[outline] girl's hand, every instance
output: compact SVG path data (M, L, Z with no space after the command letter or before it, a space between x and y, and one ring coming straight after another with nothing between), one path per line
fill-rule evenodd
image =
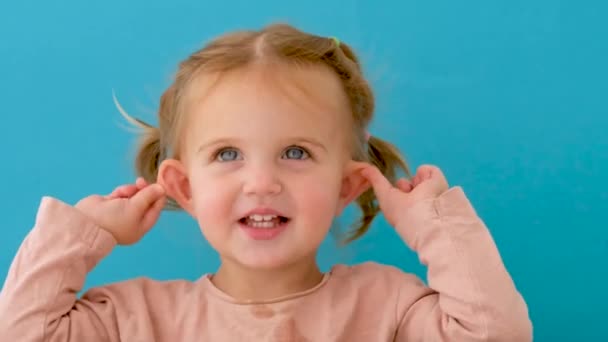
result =
M136 243L151 229L158 219L166 201L165 191L160 184L148 185L142 178L138 178L135 184L128 184L117 187L112 193L106 196L96 195L89 196L79 201L75 207L91 218L99 227L111 233L120 245L130 245Z
M431 165L423 165L418 168L414 177L409 181L403 178L398 180L394 187L383 174L375 166L370 166L361 170L362 174L371 184L377 197L380 208L389 224L395 226L404 221L404 216L408 214L409 209L419 202L431 199L436 198L448 189L448 183L445 177L439 168Z

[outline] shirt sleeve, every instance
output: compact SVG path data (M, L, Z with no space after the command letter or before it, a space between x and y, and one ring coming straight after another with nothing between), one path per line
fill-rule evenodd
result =
M475 341L488 341L521 342L532 341L532 327L526 304L505 267L488 229L478 216L460 187L454 187L435 199L422 202L411 208L407 221L396 227L398 234L418 255L421 262L427 266L428 288L424 290L407 283L401 288L398 303L398 329L395 341L456 341L460 342Z
M86 275L94 268L101 259L110 253L116 243L112 235L98 227L77 209L62 202L49 197L43 197L39 207L34 227L28 234L22 243L11 265L0 296L0 337L4 341L118 341L119 324L116 319L116 311L115 304L108 300L108 296L97 296L93 298L78 300L76 295L83 287Z

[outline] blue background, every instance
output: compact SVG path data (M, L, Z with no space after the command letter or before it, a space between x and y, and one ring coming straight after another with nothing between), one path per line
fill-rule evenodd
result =
M3 2L0 6L0 144L2 152L0 213L2 217L2 237L0 244L0 281L4 279L14 254L32 225L41 195L53 195L71 204L90 193L106 193L119 183L132 181L133 140L112 102L112 88L128 112L153 122L158 98L170 79L177 62L212 37L228 30L257 27L280 19L322 35L334 35L356 47L378 95L378 114L371 133L393 140L405 152L414 167L422 163L435 163L444 170L452 184L462 185L493 234L507 266L528 303L535 328L535 341L597 341L608 338L608 326L605 322L608 303L608 190L608 118L607 89L608 25L605 17L608 2L594 1L375 1L218 1L154 0L90 2L71 0ZM193 221L183 214L165 214L156 228L135 247L119 247L88 276L87 287L142 275L163 279L181 278L194 279L217 267L217 258L202 237ZM333 262L352 263L367 260L389 263L424 276L425 269L381 219L363 240L339 251L329 239L319 257L325 269Z

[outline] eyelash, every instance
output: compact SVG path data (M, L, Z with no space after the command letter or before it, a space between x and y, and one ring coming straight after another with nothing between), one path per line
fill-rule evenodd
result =
M291 149L297 149L301 150L304 154L305 155L303 159L294 159L297 160L306 160L312 157L311 153L305 148L300 146L294 145L287 147L284 153L285 154Z
M219 149L214 153L214 157L213 159L221 162L225 162L222 160L220 160L220 156L223 152L232 151L239 153L240 153L238 150L232 147L224 147ZM233 160L228 160L231 161L235 161Z
M229 147L223 147L218 149L213 155L213 159L217 161L223 162L227 162L239 160L240 159L230 160L219 160L220 156L223 152L230 151L234 151L238 153L241 153L236 148L228 146ZM305 148L301 146L296 145L292 145L292 146L287 147L283 153L284 156L290 149L297 149L301 150L304 154L304 157L300 159L292 159L295 160L306 160L312 158L312 154Z

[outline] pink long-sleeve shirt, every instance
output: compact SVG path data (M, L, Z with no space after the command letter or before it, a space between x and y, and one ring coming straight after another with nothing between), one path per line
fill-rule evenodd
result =
M410 210L408 221L396 228L403 240L419 255L421 262L428 266L428 286L415 276L397 268L370 262L352 266L336 265L324 277L320 284L306 291L262 302L237 301L214 287L208 274L195 281L155 281L144 277L88 289L81 298L77 298L87 275L116 245L114 238L73 207L51 197L44 197L41 202L34 227L23 242L11 266L0 296L0 341L73 341L84 342L107 341L148 342L241 341L346 341L351 342L412 341L490 341L523 342L532 341L532 328L526 304L504 266L490 233L471 205L460 187L454 187L436 199L422 202Z

